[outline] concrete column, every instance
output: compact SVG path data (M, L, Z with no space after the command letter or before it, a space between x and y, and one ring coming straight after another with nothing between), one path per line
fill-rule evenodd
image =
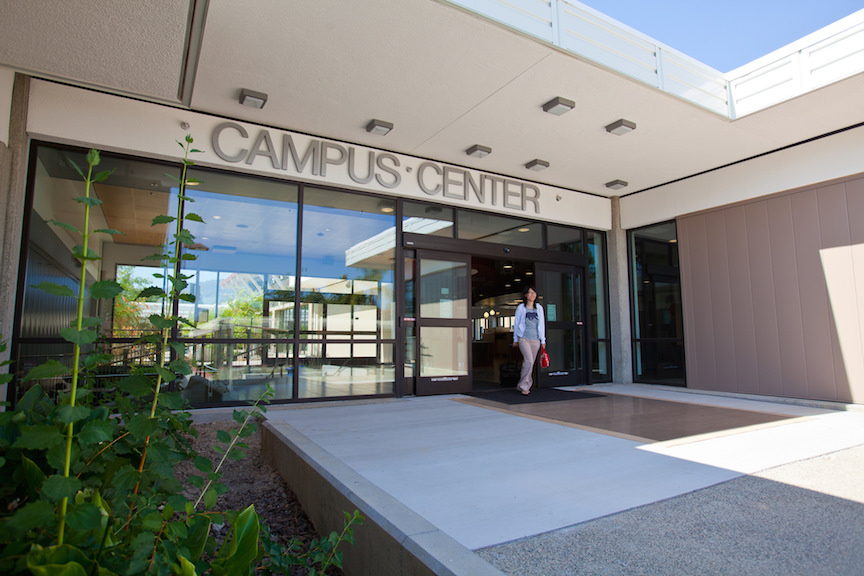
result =
M26 192L27 170L29 139L26 132L26 125L30 80L28 76L16 74L13 85L9 131L8 146L0 143L0 336L8 342L10 340L14 318L15 300L17 290L18 268L22 240L24 209ZM0 387L0 399L6 400L6 385ZM8 359L9 349L0 359L4 360Z
M627 240L626 230L622 230L620 216L620 197L611 197L612 207L612 228L607 237L610 300L610 315L613 381L617 383L633 383L631 328Z

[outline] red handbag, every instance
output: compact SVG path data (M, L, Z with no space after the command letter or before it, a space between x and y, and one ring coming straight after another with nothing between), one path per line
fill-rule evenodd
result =
M547 368L550 364L550 357L546 351L544 346L541 351L540 356L540 364L542 368Z

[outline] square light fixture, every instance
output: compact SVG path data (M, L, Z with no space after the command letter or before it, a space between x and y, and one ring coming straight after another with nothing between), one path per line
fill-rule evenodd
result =
M527 163L525 167L530 170L539 171L549 167L550 163L544 160L540 159L534 159Z
M561 97L557 97L543 105L543 111L556 115L561 115L571 110L575 107L575 102L571 100Z
M621 189L628 186L628 182L618 179L608 182L604 185L608 188L615 190Z
M486 156L491 153L492 149L489 147L477 144L475 144L466 150L466 154L470 156L478 158L482 158Z
M243 105L259 109L263 108L268 98L267 94L243 88L241 91L239 98L239 103Z
M635 129L636 125L635 123L624 119L620 119L605 127L606 131L619 136L627 133Z
M384 121L383 120L373 119L366 126L366 131L372 134L381 135L386 135L393 129L394 125L393 123Z

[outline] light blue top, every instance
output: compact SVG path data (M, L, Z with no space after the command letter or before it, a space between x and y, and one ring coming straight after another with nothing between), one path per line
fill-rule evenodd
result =
M523 303L517 306L514 325L514 344L521 338L528 339L539 339L541 343L545 346L545 316L543 308L540 304L535 303L534 310L537 314L536 322L529 322L527 317L530 310ZM536 328L533 326L529 328L529 324L534 324Z

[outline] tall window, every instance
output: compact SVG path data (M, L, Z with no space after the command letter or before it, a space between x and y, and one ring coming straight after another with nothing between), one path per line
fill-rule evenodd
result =
M394 276L396 236L395 201L322 189L305 188L303 207L303 234L301 250L300 309L299 379L300 398L393 393L395 380L394 357L395 321Z
M686 385L682 309L676 225L673 221L629 231L629 245L633 339L634 381L681 386Z

